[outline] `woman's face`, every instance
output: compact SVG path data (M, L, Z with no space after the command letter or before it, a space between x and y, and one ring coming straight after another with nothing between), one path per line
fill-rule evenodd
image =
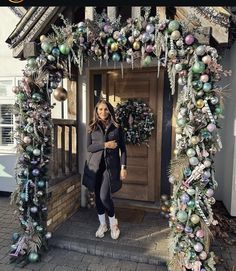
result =
M100 104L99 105L97 109L97 111L98 117L102 120L106 120L108 118L109 114L109 112L106 104L102 103Z

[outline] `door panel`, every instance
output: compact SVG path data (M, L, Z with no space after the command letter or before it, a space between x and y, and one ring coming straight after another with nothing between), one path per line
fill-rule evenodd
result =
M127 166L128 174L127 178L123 183L122 189L113 196L118 198L153 202L158 198L157 189L159 186L160 179L157 171L161 167L156 163L160 163L160 159L156 159L156 153L157 149L157 144L159 144L156 130L158 126L156 121L155 128L149 141L149 148L144 145L139 146L135 145L127 144ZM157 120L158 105L161 103L157 101L158 95L158 82L156 74L156 71L140 70L142 71L131 71L129 70L124 72L123 79L119 71L113 71L107 72L107 96L110 103L115 106L121 101L127 100L129 98L138 98L148 104L154 114L155 120Z

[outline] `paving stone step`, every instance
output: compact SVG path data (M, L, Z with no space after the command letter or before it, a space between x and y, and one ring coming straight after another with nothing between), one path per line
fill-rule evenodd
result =
M105 241L84 239L80 238L61 235L56 234L50 241L50 245L53 247L62 248L64 249L92 255L108 257L115 259L125 260L132 261L140 263L154 264L160 266L165 266L167 260L169 260L167 255L160 251L159 252L145 248L135 246L125 245L110 243Z

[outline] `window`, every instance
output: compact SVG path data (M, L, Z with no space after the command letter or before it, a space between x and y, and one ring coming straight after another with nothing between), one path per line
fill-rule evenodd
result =
M16 85L18 85L20 78L14 77L0 77L0 152L4 151L5 150L9 151L13 150L15 144L14 143L14 137L13 133L14 129L14 122L13 107L15 100L15 96L13 92L12 91L12 87Z

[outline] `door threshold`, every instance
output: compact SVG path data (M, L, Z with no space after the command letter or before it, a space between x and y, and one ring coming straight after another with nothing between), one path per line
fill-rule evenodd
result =
M124 208L139 209L150 212L160 212L160 202L150 202L140 201L124 199L113 198L114 203L115 207Z

